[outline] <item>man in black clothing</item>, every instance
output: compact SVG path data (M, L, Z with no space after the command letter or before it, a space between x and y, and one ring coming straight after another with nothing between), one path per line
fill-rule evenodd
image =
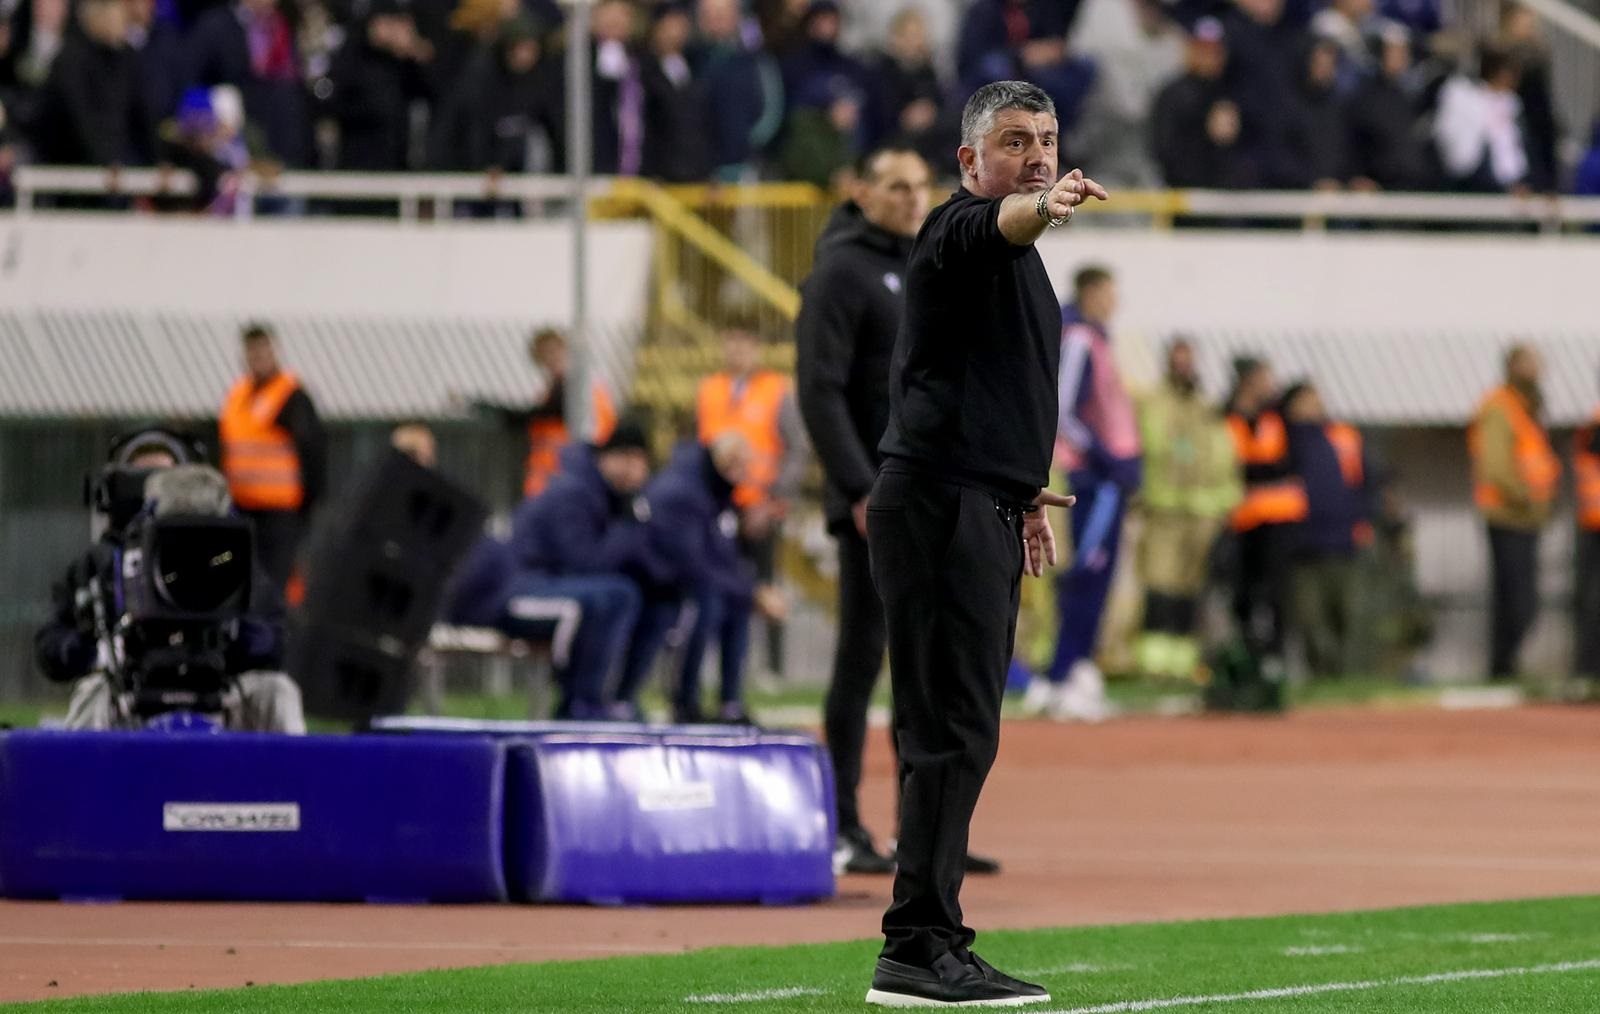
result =
M1339 68L1339 49L1336 42L1327 37L1310 41L1304 54L1303 75L1298 84L1295 111L1289 126L1287 141L1299 176L1296 183L1299 188L1324 190L1340 189L1349 178L1349 126L1346 102L1336 91Z
M330 70L333 88L332 105L340 125L339 168L345 170L391 172L407 170L411 131L411 104L425 94L424 62L431 57L431 47L419 36L411 13L394 0L376 0L363 23L339 51Z
M911 243L928 211L931 171L920 156L908 150L884 149L863 159L856 197L836 209L818 241L814 271L802 285L802 307L797 322L797 386L802 416L827 478L825 506L829 529L837 541L839 560L838 639L824 715L825 731L835 776L838 838L836 866L849 873L892 873L894 861L878 853L861 819L857 800L870 699L882 665L885 643L882 605L872 584L866 537L866 506L880 460L877 447L888 422L887 390L891 357L901 318L903 274Z
M123 0L85 0L78 9L79 32L70 32L44 86L37 142L42 160L55 164L109 166L131 164L148 158L154 146L154 126L145 103L137 59L126 45L127 18Z
M905 314L891 363L889 424L879 448L884 457L867 509L872 573L885 607L901 778L901 815L894 899L882 922L886 941L866 1000L883 1005L1047 1003L1047 991L998 972L969 950L975 934L962 923L959 894L970 819L998 748L1000 703L1012 652L1022 572L1038 575L1056 558L1053 535L1042 508L1074 501L1045 489L1057 426L1061 317L1052 285L1034 243L1048 227L1068 221L1078 203L1106 192L1077 170L1058 181L1057 122L1051 98L1033 84L1005 80L979 88L962 113L961 188L927 218L914 243L905 276Z
M645 97L644 144L640 174L670 183L703 182L711 173L709 96L704 82L700 80L687 58L687 49L693 26L686 8L668 4L655 9L646 47L641 55L640 70Z
M1222 28L1217 19L1208 17L1197 21L1186 44L1186 73L1168 82L1156 97L1152 114L1153 150L1165 182L1172 187L1233 188L1247 185L1254 180L1241 144L1242 121L1239 109L1226 85L1224 76L1228 63L1228 51Z
M1386 27L1381 41L1380 72L1367 79L1349 104L1351 164L1356 186L1363 189L1425 190L1434 184L1434 162L1423 130L1419 129L1420 101L1407 81L1413 66L1410 34L1400 25Z

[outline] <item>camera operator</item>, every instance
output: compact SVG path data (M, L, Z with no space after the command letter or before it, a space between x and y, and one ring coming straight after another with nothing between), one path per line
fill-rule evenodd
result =
M107 466L90 484L91 503L104 527L93 546L68 568L65 578L53 587L51 617L35 634L35 654L44 676L56 682L75 682L66 721L68 729L138 728L141 709L130 704L145 684L176 673L181 679L193 671L195 685L216 684L216 699L230 729L303 734L305 726L298 686L280 670L284 636L282 596L257 567L250 567L247 589L199 589L205 594L228 593L210 610L188 585L175 592L182 621L148 625L148 633L130 615L138 589L122 583L132 575L146 540L175 554L204 548L201 531L186 540L184 523L205 525L233 514L225 479L202 462L203 449L177 434L155 428L126 435L114 442ZM190 577L176 563L156 580Z

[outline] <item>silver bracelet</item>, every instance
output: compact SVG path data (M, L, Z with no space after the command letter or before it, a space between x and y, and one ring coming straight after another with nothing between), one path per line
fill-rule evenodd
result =
M1046 222L1050 228L1056 228L1070 220L1071 215L1055 217L1049 213L1048 203L1049 189L1041 191L1035 205L1035 209L1040 219Z

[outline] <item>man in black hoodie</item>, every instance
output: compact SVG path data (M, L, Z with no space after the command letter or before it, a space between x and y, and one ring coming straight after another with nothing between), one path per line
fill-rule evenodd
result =
M871 577L866 539L866 502L880 462L877 446L887 425L890 362L902 312L903 273L912 242L929 209L930 168L916 152L902 149L882 149L864 158L855 195L835 211L818 242L814 270L802 287L802 305L797 324L797 384L802 417L827 479L825 513L839 550L839 633L824 720L836 781L839 873L892 873L893 861L878 852L860 819L857 799L869 704L884 659L885 635L883 611Z

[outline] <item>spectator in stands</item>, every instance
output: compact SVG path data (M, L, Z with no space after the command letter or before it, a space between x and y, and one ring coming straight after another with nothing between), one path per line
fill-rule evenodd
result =
M411 105L426 95L425 67L432 57L432 46L418 34L412 13L397 0L374 0L362 24L336 55L330 73L333 90L332 106L340 128L338 165L341 169L374 172L398 172L408 167L411 144Z
M786 55L781 66L784 83L786 103L791 113L802 110L826 110L842 96L853 95L862 109L860 132L854 140L861 143L869 139L868 132L877 126L872 115L876 112L867 106L872 80L866 66L840 49L839 39L842 28L842 15L837 0L811 0L801 24L803 40Z
M391 433L390 442L392 447L413 460L420 466L431 470L437 467L438 457L436 436L427 424L420 422L408 422L395 427Z
M963 19L958 48L958 67L962 89L969 92L994 80L1019 79L1034 83L1049 94L1056 106L1060 131L1066 135L1075 127L1080 107L1093 86L1096 71L1092 61L1072 55L1066 41L1080 0L976 0Z
M670 463L650 484L645 493L650 506L651 545L670 568L685 599L695 605L694 622L683 648L681 670L673 698L674 721L693 724L704 720L700 691L701 670L708 643L715 638L719 647L721 674L716 720L739 724L750 720L743 699L743 679L752 613L776 622L786 613L783 597L773 586L757 583L751 564L741 555L738 544L739 523L733 491L744 482L751 455L747 441L738 432L726 432L704 445L686 442L677 448ZM650 654L650 646L658 645L679 614L673 603L658 604L641 625L642 656ZM623 706L634 702L645 674L645 665L631 665L617 695Z
M495 43L470 53L460 74L435 111L430 144L430 163L438 168L465 171L497 170L514 173L529 171L529 147L541 138L554 148L563 116L557 106L561 97L541 60L542 48L536 24L520 16L504 24Z
M1573 458L1578 526L1574 599L1574 627L1576 634L1574 673L1587 681L1583 696L1593 700L1600 691L1600 407L1574 435Z
M1419 101L1407 77L1412 68L1411 38L1404 28L1392 23L1384 28L1380 40L1380 71L1367 79L1349 105L1352 188L1363 190L1378 189L1404 191L1429 189L1434 179L1434 160L1421 125Z
M761 365L762 339L749 327L730 327L723 334L725 368L702 381L697 393L696 412L699 439L708 445L727 432L740 433L750 453L743 479L733 495L739 512L740 549L751 562L758 579L768 586L776 586L781 527L802 480L807 456L806 435L790 378ZM772 673L783 674L782 623L770 621L767 660Z
M528 344L529 358L544 380L544 390L532 405L524 407L506 407L479 400L472 404L476 410L498 416L503 423L526 431L529 446L524 472L523 494L531 498L542 492L560 468L560 452L572 439L567 417L566 386L570 360L565 334L553 328L544 328L535 332ZM587 438L594 443L604 443L609 439L617 419L617 406L602 378L595 374L591 380Z
M839 50L841 16L836 0L812 0L802 23L803 40L788 53L782 65L788 113L780 165L785 177L830 187L841 170L853 164L875 135L877 114L873 101L873 80L863 64Z
M1512 679L1518 672L1518 651L1536 619L1539 604L1538 541L1552 514L1561 468L1543 421L1544 403L1540 381L1540 356L1531 345L1514 345L1505 356L1505 383L1491 391L1479 407L1467 432L1472 461L1475 503L1486 524L1491 562L1491 608L1489 674L1491 680Z
M1169 345L1163 383L1139 400L1138 413L1143 459L1142 522L1138 559L1139 578L1145 590L1143 630L1135 646L1135 661L1141 674L1191 680L1198 672L1202 654L1196 635L1200 597L1206 585L1213 548L1228 516L1243 495L1234 447L1220 411L1200 390L1193 346L1181 336Z
M12 91L12 99L20 99L29 92L42 88L49 77L54 61L61 52L71 29L68 0L25 0L10 11L6 31L6 43L0 56L0 85Z
M128 523L142 505L136 501L130 508L112 503L101 537L67 571L65 579L53 586L50 616L34 635L35 659L42 673L51 681L75 683L65 724L70 729L105 730L127 726L130 718L113 696L113 683L101 669L100 647L91 602L97 588L108 599ZM235 728L244 731L304 734L306 730L298 685L281 671L285 636L283 603L279 589L256 566L250 607L223 647L225 671L236 680L240 699L230 717ZM109 466L127 472L145 472L144 499L155 502L158 514L162 500L183 501L182 513L210 513L227 510L223 477L198 463L198 447L177 434L156 428L123 435L113 445ZM119 598L103 602L108 626L118 623ZM180 477L176 471L181 464L188 474Z
M236 89L224 84L208 90L192 89L184 96L175 116L162 125L160 140L161 161L191 171L196 179L196 190L188 205L190 210L225 215L235 212L239 189L239 174L250 166L253 140L259 153L259 139L247 139L242 101Z
M1160 174L1149 139L1149 126L1158 92L1184 70L1185 34L1166 16L1157 0L1084 0L1071 41L1074 50L1093 60L1097 68L1096 80L1071 141L1086 172L1110 187L1148 188L1160 186Z
M152 121L158 123L173 114L177 108L182 86L181 42L176 28L170 21L156 17L156 0L125 0L128 22L125 38L128 50L134 54L145 108Z
M277 0L239 0L235 3L212 7L199 17L185 43L185 88L229 84L241 90L248 122L259 125L273 158L291 168L306 166L310 150L310 127L295 41L287 18L279 9Z
M1521 103L1520 123L1528 165L1526 185L1537 193L1557 193L1559 188L1557 147L1562 133L1554 109L1551 57L1548 45L1542 36L1538 17L1532 9L1515 3L1508 3L1502 10L1498 45L1522 68L1517 93Z
M699 78L686 55L693 25L686 8L670 2L655 9L645 51L640 59L646 98L645 136L642 175L671 183L700 182L708 178L712 167L710 147L710 97L705 82Z
M1049 712L1052 718L1098 720L1105 716L1104 682L1094 656L1118 558L1126 508L1141 484L1141 458L1137 420L1111 348L1110 323L1117 306L1116 282L1109 269L1094 264L1079 270L1073 278L1073 302L1064 308L1059 389L1060 417L1053 466L1065 472L1078 504L1069 515L1074 556L1055 583L1059 622L1058 645L1046 680L1031 682L1023 706L1032 713Z
M1288 455L1291 472L1303 485L1309 509L1295 532L1293 585L1294 623L1304 645L1306 665L1314 678L1366 674L1373 660L1368 648L1375 618L1365 607L1368 579L1365 557L1373 542L1373 469L1359 431L1347 424L1330 420L1316 386L1304 381L1288 387L1280 404L1288 435Z
M562 469L542 494L524 501L516 512L509 548L516 571L508 586L508 596L496 626L515 637L556 641L563 698L556 717L582 720L616 716L607 709L609 690L633 639L642 603L640 584L665 580L669 572L653 551L646 526L652 511L639 496L650 476L647 436L637 423L624 419L598 447L576 442L562 450Z
M933 131L944 103L944 91L934 65L925 15L919 8L907 6L894 15L887 44L874 58L871 66L876 78L876 90L879 96L877 134L897 144L921 151L923 142Z
M633 48L636 9L631 0L601 0L592 10L592 26L593 170L599 174L639 176L644 160L646 98L639 55Z
M1289 151L1298 170L1295 186L1326 191L1342 189L1350 174L1348 107L1337 91L1340 58L1338 46L1331 39L1321 38L1311 42L1306 55L1304 75L1297 93L1298 100L1287 137Z
M446 96L452 91L459 77L473 58L490 52L502 41L505 28L520 15L541 29L544 24L525 11L516 0L459 0L442 20L437 17L440 6L431 7L427 14L419 13L417 29L434 47L434 58L429 67L430 91L439 96Z
M1267 363L1252 357L1241 357L1234 362L1235 386L1227 402L1227 422L1245 478L1244 498L1231 519L1236 540L1233 608L1239 634L1246 652L1268 684L1280 684L1286 671L1284 658L1291 600L1292 549L1295 526L1306 518L1308 509L1305 489L1291 471L1286 428L1279 409L1275 378Z
M1221 23L1209 17L1197 22L1186 46L1186 72L1162 89L1153 106L1154 151L1167 186L1234 189L1253 185L1258 177L1254 163L1246 155L1243 144L1243 123L1238 103L1233 98L1225 77L1229 56Z
M697 25L700 37L690 63L716 101L711 103L711 147L715 179L727 182L738 181L752 171L754 158L777 134L783 122L783 86L780 73L769 56L746 45L741 29L740 0L698 0Z
M327 438L314 404L295 373L282 369L272 328L264 323L251 323L241 331L246 373L234 383L224 402L218 419L223 469L235 506L254 523L257 558L263 571L280 591L289 586L298 550L309 528L309 520L327 488Z
M1485 46L1480 55L1480 72L1475 78L1460 73L1446 81L1440 94L1432 131L1450 188L1472 192L1497 192L1525 190L1530 166L1520 125L1521 103L1517 93L1521 77L1521 66L1507 51L1495 46Z
M1235 7L1223 15L1222 22L1228 48L1228 82L1230 95L1238 105L1238 117L1231 118L1214 110L1213 139L1232 134L1230 118L1239 120L1248 134L1244 139L1258 175L1256 185L1267 187L1292 187L1298 174L1286 142L1303 72L1306 34L1284 13L1284 0L1236 0Z
M68 35L45 83L36 139L41 160L57 164L112 166L138 163L141 153L147 158L154 148L154 127L145 104L137 60L126 44L127 10L122 0L81 0L77 13L79 32Z
M1332 0L1329 5L1318 12L1312 19L1311 30L1314 37L1330 41L1335 47L1335 74L1338 94L1349 97L1375 70L1375 60L1369 39L1378 31L1374 16L1375 0Z

